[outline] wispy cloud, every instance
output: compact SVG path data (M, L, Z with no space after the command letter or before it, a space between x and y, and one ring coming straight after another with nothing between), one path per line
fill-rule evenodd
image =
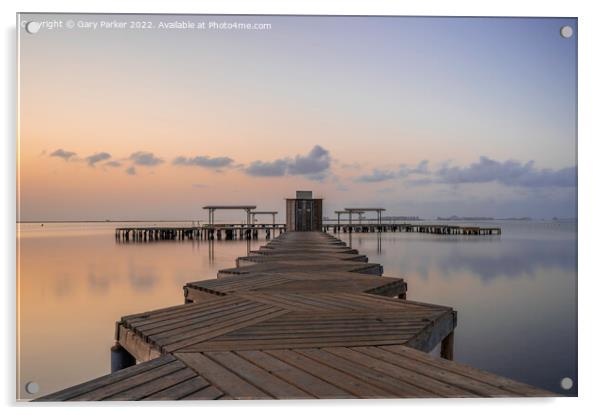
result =
M113 167L118 167L122 166L122 163L118 161L112 160L113 161L109 161L105 163L104 162L104 166Z
M366 175L362 175L355 178L355 182L366 183L374 183L386 181L391 180L399 176L395 171L386 170L374 169L371 173Z
M401 164L397 170L391 170L373 169L371 173L359 176L354 179L354 181L362 183L374 183L392 180L399 178L405 178L412 175L429 175L428 162L427 160L422 160L417 166L411 167L404 164Z
M252 176L275 177L289 175L300 175L312 180L322 181L327 176L331 163L331 159L329 151L316 144L308 154L304 155L298 155L293 158L283 158L270 161L255 161L251 163L244 169L245 173Z
M284 176L287 171L288 165L287 161L283 159L273 161L269 162L257 161L252 162L245 170L248 175L255 176L271 177Z
M164 160L160 158L155 156L153 152L137 151L139 152L132 153L129 158L132 161L137 165L144 166L155 166L160 164L164 162Z
M575 187L577 178L577 166L558 169L537 169L533 160L523 163L514 160L498 161L482 155L477 162L464 166L453 166L448 162L444 163L442 167L434 171L429 170L429 161L423 160L414 167L409 167L401 164L398 171L375 169L370 173L356 177L353 181L361 183L373 183L384 182L397 179L403 179L406 184L414 187L419 186L426 186L434 184L450 184L454 185L467 184L489 183L496 182L509 187L526 188L561 187Z
M137 171L136 173L136 168L134 166L130 166L130 167L126 169L126 173L129 175L136 175Z
M509 186L534 188L541 187L577 187L577 166L555 169L536 169L534 161L523 163L513 160L509 160L502 162L481 156L478 162L462 167L445 165L436 172L436 178L439 182L452 184L497 182Z
M172 164L176 165L189 166L194 166L215 169L217 169L231 166L234 160L228 157L218 157L200 156L192 157L188 158L183 156L179 156L173 160Z
M110 154L106 152L99 152L87 157L85 159L89 166L95 167L94 166L95 164L101 161L107 160L111 158Z
M58 149L56 150L50 154L50 157L58 157L63 159L67 161L74 157L77 153L71 151L67 151L62 149Z
M428 164L429 164L428 160L421 160L416 167L409 167L404 164L400 165L399 171L398 173L400 177L406 177L410 175L415 174L427 175L431 172L429 172Z

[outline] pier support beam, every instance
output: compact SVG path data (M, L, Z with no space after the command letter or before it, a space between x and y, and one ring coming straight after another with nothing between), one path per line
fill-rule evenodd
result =
M442 340L441 345L441 358L449 360L453 360L454 348L454 331L452 331Z
M111 347L110 351L111 355L111 373L127 368L136 364L136 359L124 348L118 343L115 343L115 345Z

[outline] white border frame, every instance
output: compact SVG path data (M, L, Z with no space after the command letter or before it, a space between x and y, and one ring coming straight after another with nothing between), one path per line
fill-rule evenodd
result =
M2 142L1 190L4 197L0 209L4 233L0 241L0 264L4 264L3 283L3 304L5 328L2 332L2 352L0 386L2 401L11 413L38 409L52 414L85 410L102 414L108 409L106 404L71 405L65 406L49 404L43 406L15 402L15 291L16 147L16 47L15 12L90 12L113 13L137 12L142 13L303 14L411 15L480 16L550 16L579 18L579 156L579 307L579 398L538 399L404 400L336 401L232 402L216 404L197 404L200 408L184 408L185 404L169 403L147 405L135 404L110 405L113 412L124 413L136 407L150 413L163 413L168 406L185 410L223 410L234 413L243 409L252 413L281 413L284 408L288 415L321 409L360 413L368 411L441 411L465 414L494 414L520 410L544 411L551 414L573 411L593 412L599 401L598 385L602 374L598 350L601 346L597 306L602 277L598 275L596 258L600 256L597 247L602 209L598 182L600 165L600 123L601 73L602 17L596 10L596 2L556 1L528 2L524 0L488 1L457 0L453 1L335 0L276 1L256 0L217 1L153 0L124 4L123 0L54 1L32 0L5 0L0 3L3 34L2 51L3 63L2 68L5 96L1 104L5 138Z

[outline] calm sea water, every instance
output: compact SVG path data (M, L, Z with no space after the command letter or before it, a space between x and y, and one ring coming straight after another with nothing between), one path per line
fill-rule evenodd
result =
M503 227L503 236L481 237L444 236L404 233L363 234L340 234L341 238L385 267L385 275L404 277L408 284L408 299L453 306L458 312L458 326L455 333L455 360L535 385L573 396L577 390L577 228L575 222L504 222L495 224ZM182 287L186 282L214 278L219 269L233 266L235 258L260 245L266 241L215 241L212 251L206 241L173 241L142 244L117 244L112 229L123 224L74 223L70 224L19 224L18 254L19 292L18 379L21 399L30 399L110 372L110 348L113 344L115 321L123 315L183 303ZM31 396L23 389L29 380L40 384L40 393ZM560 379L571 377L576 384L569 392L560 389Z

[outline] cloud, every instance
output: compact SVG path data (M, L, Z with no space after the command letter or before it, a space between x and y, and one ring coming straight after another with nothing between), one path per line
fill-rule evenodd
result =
M136 175L136 170L134 166L130 166L130 167L126 169L126 173L129 175Z
M252 162L245 170L248 175L255 176L271 177L284 176L287 172L288 165L287 161L283 159L279 159L272 162L268 162L256 161Z
M93 166L98 162L110 159L111 157L110 153L104 152L99 152L101 153L96 153L90 156L86 157L86 159L85 159L89 166L95 167Z
M414 174L429 175L428 162L427 160L423 160L415 167L409 167L404 164L400 165L398 171L375 169L374 168L370 174L362 175L355 178L354 181L362 183L374 183L387 181L399 178L404 178Z
M316 144L307 155L298 155L293 158L284 158L271 161L255 161L251 163L244 169L245 173L252 176L275 177L290 175L298 175L305 176L307 179L320 181L324 180L328 173L331 162L329 151Z
M528 188L528 189L550 187L575 187L577 178L577 166L558 169L536 169L533 160L523 163L513 160L497 161L482 155L478 161L467 166L450 166L449 162L444 163L442 167L435 171L430 171L428 160L423 160L414 167L409 167L401 164L398 171L375 169L369 174L356 177L353 181L363 183L374 183L383 182L400 178L405 179L406 184L412 186L424 186L432 184L450 184L454 185L465 184L491 183L496 182L509 187Z
M478 162L473 163L466 167L462 167L445 165L436 172L438 182L453 184L497 182L509 186L533 188L544 187L575 187L577 179L577 166L558 169L536 169L533 161L529 161L524 164L514 160L509 160L502 162L481 156Z
M413 174L418 174L427 175L430 173L428 167L428 160L421 160L416 167L412 168L406 166L402 164L399 169L399 177L406 177Z
M354 179L356 182L367 183L374 183L386 181L394 179L398 176L396 172L391 171L387 170L373 169L372 173L365 175L360 176Z
M138 151L130 155L129 159L133 161L135 164L143 166L152 166L159 165L165 161L157 157L151 152Z
M122 163L118 161L111 161L104 163L105 166L112 167L118 167L122 166Z
M218 157L198 156L190 158L187 158L183 156L179 156L173 160L172 164L177 165L190 166L194 166L217 169L218 168L228 167L233 163L233 159L226 157Z
M49 155L51 156L49 157L58 157L63 159L67 161L76 155L76 152L66 151L62 149L58 149Z
M339 164L341 168L346 169L357 170L361 168L361 164L359 162L347 163L343 163L339 161L337 163Z
M322 172L305 175L304 177L310 180L319 182L323 182L327 179L329 175L329 171L324 171Z
M330 166L331 160L329 152L317 144L306 156L297 155L293 161L289 163L288 169L288 173L292 175L314 175L328 170Z

